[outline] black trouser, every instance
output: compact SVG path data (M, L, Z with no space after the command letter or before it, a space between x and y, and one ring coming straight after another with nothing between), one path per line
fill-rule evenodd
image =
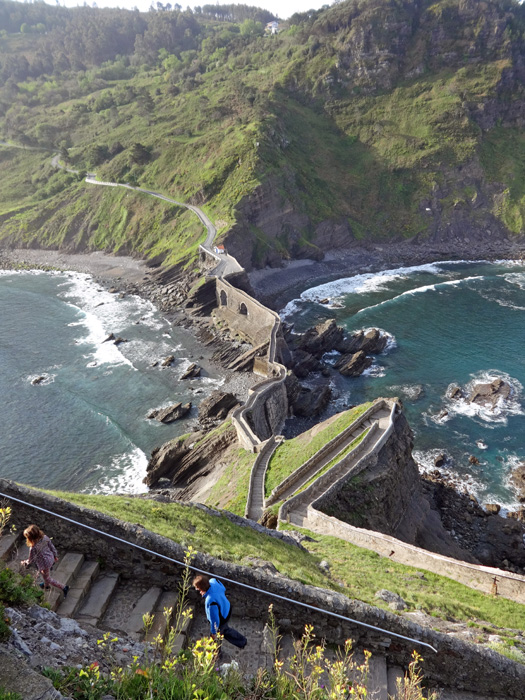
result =
M219 631L226 641L239 648L243 649L246 645L247 641L246 637L233 628L229 626L228 622L231 616L232 609L231 605L228 616L225 619L221 614L219 605L218 607L220 624L219 627Z

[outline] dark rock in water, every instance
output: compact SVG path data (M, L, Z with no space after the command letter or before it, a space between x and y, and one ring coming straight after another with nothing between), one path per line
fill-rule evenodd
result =
M115 336L113 332L111 332L102 342L104 343L109 341L113 341L115 340Z
M517 497L520 503L525 503L525 463L520 463L512 472L510 478L510 482L516 491Z
M170 355L163 360L161 364L161 367L170 367L175 360L175 356L174 355Z
M438 455L434 460L434 465L438 468L439 468L445 465L447 461L447 459L446 455L442 453L442 454Z
M31 381L31 384L34 385L38 385L43 382L46 378L45 376L39 376Z
M320 368L320 363L312 354L304 350L299 349L294 352L292 362L293 370L297 377L302 378L306 378L311 372L316 371Z
M336 369L338 369L341 374L345 376L358 376L372 364L373 360L367 356L365 352L361 350L353 354L346 354L341 356L335 364Z
M185 372L181 375L180 380L190 378L197 377L200 375L201 369L196 363L192 363Z
M119 336L114 339L114 345L120 345L121 343L125 343L129 341Z
M465 398L464 392L463 391L460 387L456 385L452 385L449 389L447 393L448 398L455 400L460 400L464 398Z
M512 392L512 387L506 382L500 378L498 378L489 383L482 383L474 385L470 395L467 399L469 403L476 403L483 406L489 406L494 408L500 399L507 400L510 396Z
M319 358L326 352L328 352L339 346L343 343L344 331L342 327L338 327L334 319L330 319L307 330L298 343L298 348Z
M382 352L386 346L388 339L386 335L382 335L378 329L372 328L365 333L364 331L358 331L344 341L345 343L335 349L346 354L362 351L366 354L378 354Z
M155 419L160 422L168 424L182 418L188 414L192 406L191 402L184 404L179 402L163 409L157 409L150 412L147 416L148 419Z
M210 421L224 420L230 411L240 403L236 397L232 394L218 391L214 391L211 395L201 402L199 409L199 421L204 424Z
M329 298L325 298L321 300L320 299L319 303L325 305L330 303L330 299Z
M469 463L475 465L479 465L480 463L478 458L473 455L472 454L469 458Z
M159 362L160 361L155 361L149 366L154 367L158 366Z

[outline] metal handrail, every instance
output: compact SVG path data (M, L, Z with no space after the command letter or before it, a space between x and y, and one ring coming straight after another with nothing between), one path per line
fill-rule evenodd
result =
M334 612L324 609L268 591L264 590L221 576L221 580L233 585L248 589L273 598L317 612L379 632L389 636L393 636L415 644L425 646L437 654L437 649L425 642L412 638L344 616ZM129 546L183 567L187 567L193 571L213 577L213 573L185 563L149 549L93 527L48 510L44 508L22 500L11 495L0 492L0 496L63 520Z

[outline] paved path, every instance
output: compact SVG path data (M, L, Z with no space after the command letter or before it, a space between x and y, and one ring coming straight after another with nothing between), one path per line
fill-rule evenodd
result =
M256 459L256 461L252 469L251 480L251 488L249 492L248 502L246 508L246 517L258 522L262 516L265 506L265 477L268 464L279 443L275 443L273 447Z
M209 274L219 277L223 277L233 273L242 271L243 269L234 257L227 254L214 255L212 249L213 242L217 234L216 228L209 218L199 207L182 202L166 196L158 192L137 187L127 184L120 183L99 181L94 173L87 173L85 180L86 183L95 185L111 187L121 187L146 194L187 209L195 213L205 227L207 232L206 240L202 245L209 253L218 259L218 264ZM59 155L55 155L51 161L53 167L62 169L70 173L79 174L78 170L65 167L60 162Z

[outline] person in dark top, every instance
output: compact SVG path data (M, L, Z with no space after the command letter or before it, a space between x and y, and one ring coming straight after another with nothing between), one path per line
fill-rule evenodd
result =
M206 616L210 624L210 630L212 638L215 638L218 631L229 642L242 650L246 645L247 639L240 633L228 625L228 621L231 615L231 605L226 597L224 585L216 579L203 575L197 575L193 580L192 585L201 595L204 599Z

